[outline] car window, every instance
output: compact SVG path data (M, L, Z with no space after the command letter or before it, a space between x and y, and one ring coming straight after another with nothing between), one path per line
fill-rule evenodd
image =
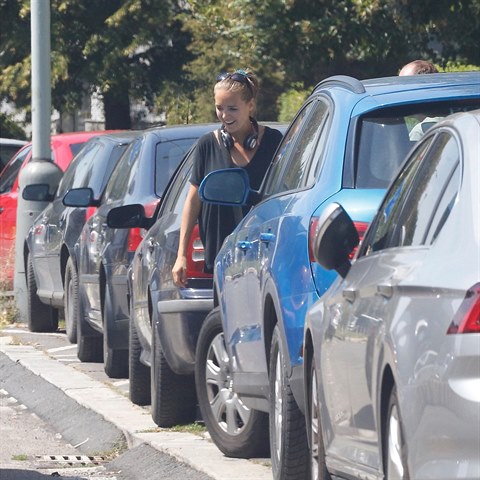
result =
M160 216L168 212L181 213L190 184L189 180L192 167L192 149L176 174L172 182L168 187L159 215Z
M457 194L459 186L460 174L459 164L460 160L460 154L456 140L446 131L437 136L429 151L427 160L423 162L416 176L415 181L405 203L400 221L401 230L399 244L403 246L416 245L424 245L428 232L432 232L428 237L431 242L438 234L439 230L447 218Z
M123 144L115 144L108 155L108 158L104 158L103 161L94 161L91 169L88 175L85 179L85 186L89 186L93 189L95 197L99 197L115 166L128 146L128 142ZM101 155L100 151L97 155Z
M106 189L105 194L106 201L109 202L120 200L126 196L129 188L133 188L134 180L137 174L138 166L139 162L137 161L140 155L143 139L144 138L138 138L133 141L126 150L124 154L120 159L111 176Z
M272 162L272 164L266 176L265 185L263 195L265 197L287 190L282 187L281 180L284 172L288 165L295 142L298 137L298 133L300 132L308 117L311 110L316 102L312 101L303 107L303 108L296 117L288 131L285 135Z
M426 154L432 139L426 141L419 145L417 149L410 158L410 160L406 166L398 176L386 194L381 206L359 249L358 257L364 256L383 249L390 245L390 240L393 236L405 199L416 173L422 160Z
M23 163L30 152L32 147L30 145L17 154L17 156L12 159L2 172L0 179L0 194L6 193L11 191L18 175L20 169Z
M104 147L97 142L91 142L73 159L71 164L66 170L58 187L57 196L63 198L67 191L73 188L80 188L88 186L88 180L90 179L95 160Z
M178 139L170 141L159 142L156 147L155 168L155 192L160 197L162 196L171 176L172 176L185 154L196 140L196 138L187 138L183 139Z

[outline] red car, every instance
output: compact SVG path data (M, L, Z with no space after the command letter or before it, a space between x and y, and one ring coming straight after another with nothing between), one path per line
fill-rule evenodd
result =
M11 159L0 174L0 263L3 267L0 271L0 290L13 290L13 276L14 272L16 223L18 188L18 173L32 158L32 143L29 142ZM91 131L89 132L79 132L51 135L52 160L64 171L81 148L91 137L105 133L105 131Z

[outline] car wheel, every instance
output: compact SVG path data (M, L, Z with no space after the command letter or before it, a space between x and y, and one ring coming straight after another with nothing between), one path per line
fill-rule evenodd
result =
M155 326L155 322L152 322L152 346L153 354L151 370L151 412L152 418L157 425L161 427L170 427L174 425L189 423L195 420L196 408L196 400L194 379L192 375L178 375L171 369L164 355L157 328Z
M102 362L103 358L103 340L102 335L97 332L86 322L82 300L81 296L79 291L78 301L77 344L77 356L81 362Z
M320 409L320 403L318 397L318 380L316 371L314 358L312 358L309 367L309 374L307 388L307 401L308 415L306 419L307 432L307 436L310 440L310 480L331 480L331 477L326 467L325 454L321 424Z
M408 472L406 457L406 448L400 416L399 412L396 388L394 387L391 392L388 406L383 448L385 480L409 480L410 476Z
M115 349L110 346L110 324L114 324L114 319L112 318L114 314L111 297L108 286L106 288L103 315L103 354L104 370L108 377L113 378L128 378L128 349Z
M291 480L309 479L308 458L308 446L306 433L305 418L295 400L288 381L285 355L278 325L274 329L272 338L270 358L270 444L273 475L274 479Z
M66 333L68 340L72 343L77 343L78 304L78 277L77 272L71 257L69 257L66 265L65 276L65 284L64 305L65 317Z
M151 377L150 368L142 363L140 359L142 351L140 340L139 341L135 320L131 317L130 321L129 338L129 397L133 404L143 406L151 404ZM133 309L130 310L132 316Z
M31 332L52 332L57 330L58 326L58 310L42 302L37 294L37 286L32 262L30 252L27 259L27 321L28 327Z
M224 454L231 457L246 458L269 455L268 444L268 417L266 413L250 409L246 406L232 389L232 381L229 360L225 345L219 308L215 308L208 314L200 331L196 350L195 377L198 401L202 417L213 441Z

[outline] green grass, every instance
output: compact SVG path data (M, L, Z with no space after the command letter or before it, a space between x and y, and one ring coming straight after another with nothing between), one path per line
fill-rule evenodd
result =
M24 461L28 460L28 456L25 454L17 454L19 455L14 455L10 458L15 461Z

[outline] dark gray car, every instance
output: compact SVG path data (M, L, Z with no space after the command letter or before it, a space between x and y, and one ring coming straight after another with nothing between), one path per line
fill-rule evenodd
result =
M28 324L31 331L51 331L57 329L59 310L65 308L65 315L67 336L72 343L76 343L76 310L70 300L78 295L77 260L74 247L83 226L87 219L94 213L94 209L67 207L62 202L65 193L74 188L86 187L91 188L95 199L100 198L114 167L129 144L140 132L127 131L119 133L97 136L88 141L66 170L54 196L50 197L48 193L48 185L27 185L23 191L23 197L30 201L52 200L34 222L25 240L24 254L26 265L28 302L27 315Z
M79 307L80 313L77 354L81 361L101 361L103 356L105 372L111 377L126 377L128 373L129 293L127 286L127 271L145 231L141 228L118 229L108 227L106 219L111 209L124 205L137 203L142 205L147 212L147 216L152 217L169 181L185 154L200 136L214 128L215 124L160 127L146 130L130 145L114 171L101 200L96 203L88 189L72 190L63 201L79 205L98 207L97 211L86 223L79 240ZM73 198L87 194L83 199Z

